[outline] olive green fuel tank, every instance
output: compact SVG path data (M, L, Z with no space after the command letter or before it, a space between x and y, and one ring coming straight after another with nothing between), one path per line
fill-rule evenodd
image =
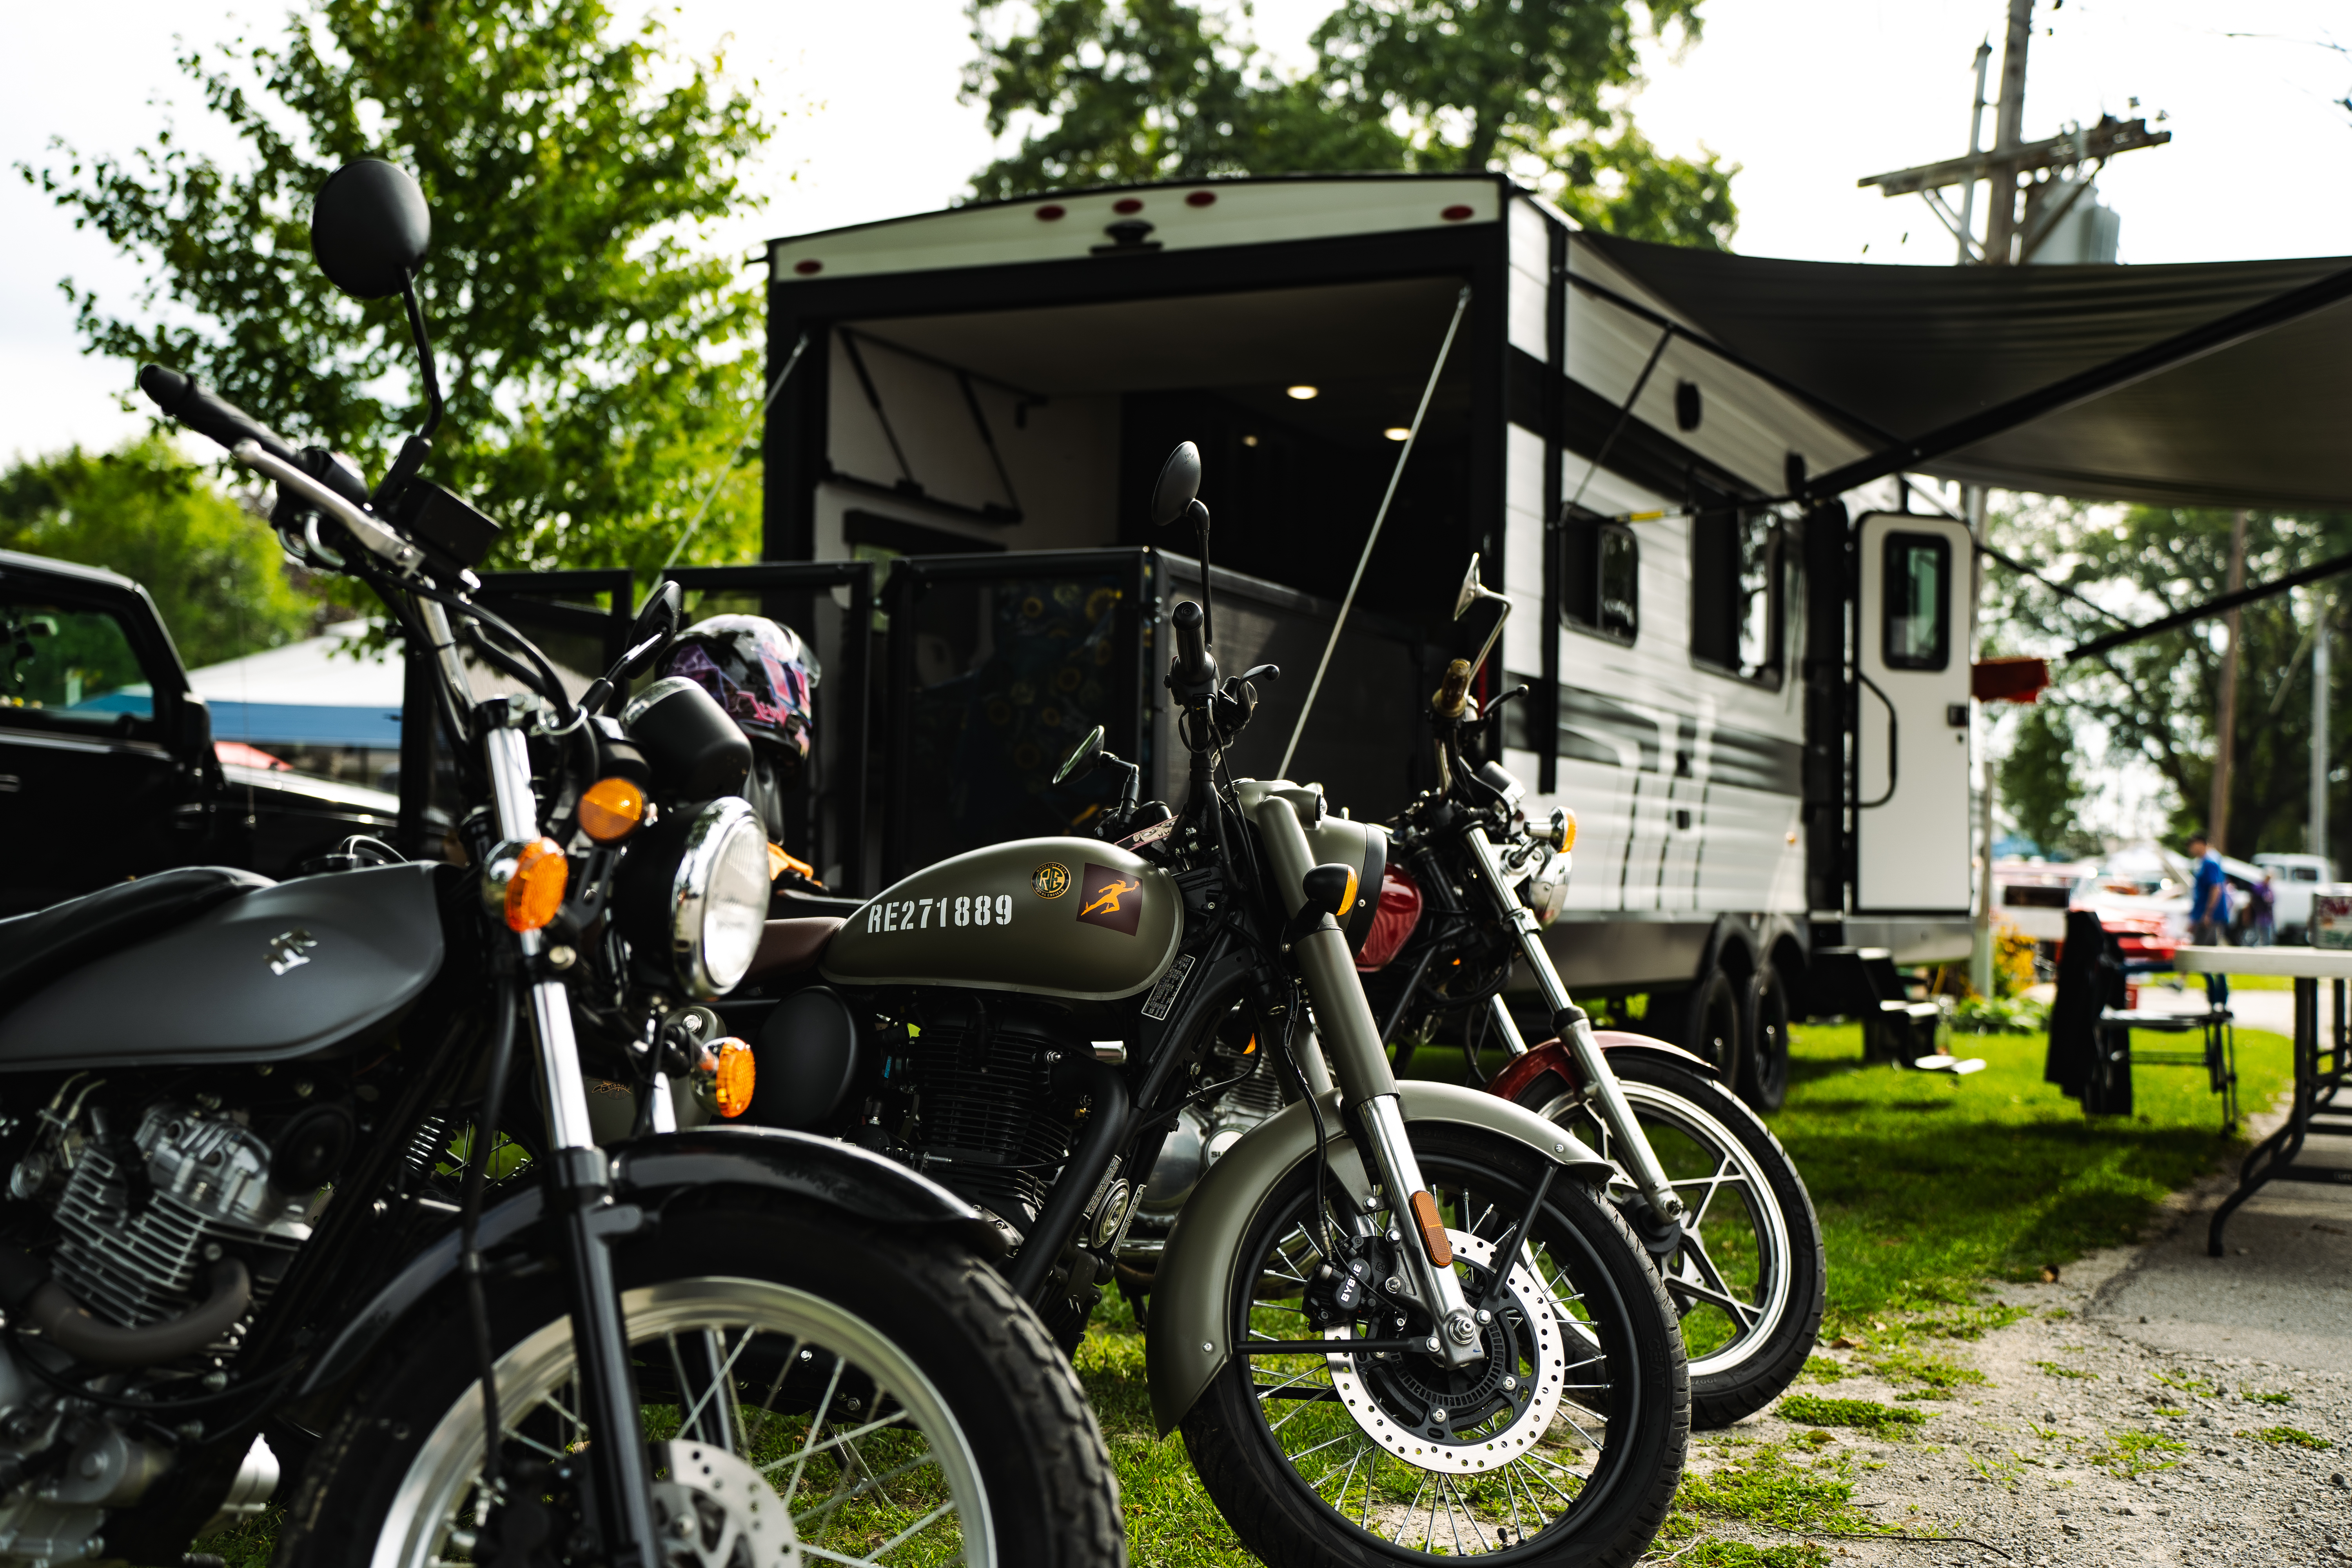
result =
M1175 955L1181 931L1181 900L1172 878L1139 857L1109 845L1080 838L1053 837L1014 841L966 853L927 868L885 891L851 918L827 946L821 971L829 981L850 984L937 984L1030 993L1083 1000L1113 1000L1143 991L1160 978Z

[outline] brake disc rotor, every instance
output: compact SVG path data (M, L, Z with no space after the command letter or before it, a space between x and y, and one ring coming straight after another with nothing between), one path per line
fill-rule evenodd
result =
M1462 1370L1450 1369L1412 1352L1387 1362L1338 1352L1326 1356L1335 1389L1355 1424L1379 1446L1409 1465L1462 1475L1498 1467L1524 1453L1548 1430L1563 1394L1565 1352L1550 1294L1522 1261L1514 1261L1507 1275L1506 1300L1481 1331L1484 1359ZM1447 1230L1454 1256L1491 1279L1493 1244L1461 1231ZM1326 1340L1342 1341L1358 1337L1350 1325L1325 1331Z
M803 1556L787 1506L765 1477L740 1458L710 1445L682 1440L653 1445L648 1455L652 1468L668 1474L652 1484L659 1560L669 1568L803 1568Z

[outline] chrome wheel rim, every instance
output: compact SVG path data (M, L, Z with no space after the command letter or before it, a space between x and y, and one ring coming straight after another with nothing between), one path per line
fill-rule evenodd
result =
M1654 1085L1621 1079L1621 1089L1686 1208L1684 1243L1663 1279L1684 1325L1692 1379L1733 1370L1761 1351L1788 1310L1791 1284L1790 1229L1763 1165L1723 1122L1693 1102ZM1617 1140L1591 1103L1563 1094L1538 1112L1584 1140L1612 1164L1609 1188L1612 1198L1639 1200L1617 1154Z
M648 1369L677 1366L680 1389L694 1387L685 1369L696 1358L719 1373L690 1405L667 1406L679 1430L690 1429L753 1465L786 1508L800 1560L809 1563L885 1564L898 1568L951 1563L994 1568L994 1537L975 1452L933 1384L894 1342L845 1307L813 1294L765 1280L707 1276L631 1289L621 1297L632 1352ZM470 1561L484 1515L484 1430L479 1381L471 1382L421 1444L387 1514L372 1562L375 1568L426 1568ZM497 1377L509 1454L564 1458L572 1442L548 1442L549 1435L584 1442L569 1316L544 1324L499 1357ZM666 1424L649 1401L649 1427ZM763 1373L753 1386L742 1374L757 1366Z

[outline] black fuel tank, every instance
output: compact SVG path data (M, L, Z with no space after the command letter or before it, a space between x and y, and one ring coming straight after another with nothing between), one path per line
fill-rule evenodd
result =
M166 933L73 970L0 1019L0 1070L275 1061L319 1054L378 1035L420 995L442 964L443 935L430 864L404 864L304 878L257 890L221 905Z

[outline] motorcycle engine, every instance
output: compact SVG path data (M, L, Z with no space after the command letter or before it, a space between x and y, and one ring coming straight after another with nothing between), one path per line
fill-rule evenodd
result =
M1222 1079L1247 1069L1247 1075L1211 1100L1184 1108L1163 1142L1118 1254L1121 1264L1146 1273L1154 1268L1180 1209L1206 1173L1240 1138L1284 1108L1285 1086L1269 1050L1251 1048L1236 1052L1222 1037L1211 1053L1210 1070Z
M150 1107L130 1142L142 1161L124 1160L119 1147L102 1134L85 1142L77 1152L53 1212L63 1236L50 1266L60 1285L93 1312L124 1327L138 1327L179 1316L201 1302L205 1267L231 1247L248 1265L257 1310L310 1233L295 1208L299 1199L271 1183L272 1147L230 1117L166 1102ZM212 1363L234 1353L245 1328L239 1322L199 1356ZM133 1203L133 1186L144 1190L144 1203Z
M909 1098L900 1137L915 1165L1002 1223L1018 1237L1034 1225L1049 1184L1069 1151L1076 1106L1061 1104L1052 1083L1054 1064L1093 1047L1055 1014L967 994L927 1000L919 1024L891 1047L885 1079Z

